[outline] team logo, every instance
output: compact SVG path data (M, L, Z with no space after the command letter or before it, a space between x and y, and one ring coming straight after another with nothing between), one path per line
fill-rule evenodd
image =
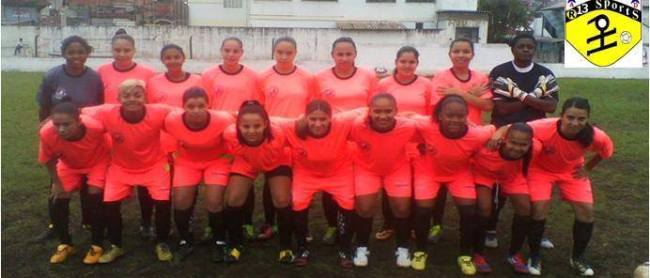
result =
M221 87L222 86L215 86L214 88L214 92L216 96L217 96L221 95L223 91Z
M333 89L329 88L328 89L324 89L323 91L323 95L329 96L331 97L335 96L335 93Z
M433 145L427 144L426 143L425 147L426 152L430 154L430 155L434 155L437 154L437 150Z
M112 140L113 142L118 144L122 144L124 141L124 136L120 133L113 133L111 134Z
M642 38L641 10L639 8L639 1L593 0L582 1L568 0L565 12L565 18L566 42L589 63L599 67L608 67L619 61L629 53L638 45ZM569 67L574 60L573 51L568 48L564 55ZM634 55L641 55L642 51L633 51ZM624 66L636 65L634 63L622 65ZM635 61L640 61L642 57L638 57Z
M366 141L358 141L357 144L358 148L362 150L367 151L371 149L371 144Z
M544 146L542 150L542 152L546 155L552 155L556 153L556 151L554 147L552 146Z
M268 95L272 97L274 97L278 95L279 91L280 90L276 87L270 87L268 91Z
M307 151L305 149L301 148L297 148L293 150L298 154L298 156L302 158L306 158L307 156Z

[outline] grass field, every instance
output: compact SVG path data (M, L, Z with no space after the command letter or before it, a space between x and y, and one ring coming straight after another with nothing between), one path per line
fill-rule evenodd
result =
M457 249L457 215L455 209L448 203L445 232L441 243L431 247L428 269L423 274L394 267L393 240L383 242L371 241L372 251L370 266L364 269L342 270L336 263L335 248L323 246L316 241L312 246L313 257L308 267L302 268L280 265L275 262L278 249L277 242L251 243L247 247L241 263L232 266L216 265L209 262L209 251L204 247L199 247L191 259L182 263L158 263L153 255L153 244L141 242L138 237L139 209L136 202L130 200L124 207L124 240L127 256L110 265L89 267L82 264L82 254L78 254L62 265L49 265L48 259L58 242L33 243L29 241L42 231L47 221L46 198L48 191L46 170L37 164L37 109L34 96L41 79L42 73L24 73L2 72L2 141L2 258L2 275L9 277L102 277L107 276L216 277L315 277L357 277L414 277L418 276L449 277L459 276L455 261ZM648 80L560 79L562 99L577 95L588 97L591 101L593 110L592 121L610 134L616 145L615 158L603 162L592 175L596 204L596 224L593 238L588 250L588 256L597 274L602 277L629 277L636 266L648 259ZM556 249L543 251L544 272L547 277L568 277L571 273L568 264L572 244L571 233L573 213L569 206L558 201L554 203L547 230L556 245ZM500 225L500 249L488 250L488 258L496 272L495 277L514 276L504 260L507 247L511 212L509 205L504 211ZM79 229L79 204L76 198L71 203L73 240L84 254L89 243L89 235ZM310 226L315 238L319 240L325 226L318 199L312 213ZM198 210L200 226L206 222L204 210ZM261 221L261 213L256 213L256 221ZM375 221L376 226L380 224L378 216Z

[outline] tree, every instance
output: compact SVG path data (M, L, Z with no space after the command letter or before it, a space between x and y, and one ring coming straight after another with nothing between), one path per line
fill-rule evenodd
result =
M508 37L512 36L517 32L530 31L530 24L535 15L533 4L534 0L479 0L478 5L478 10L487 12L489 14L490 18L488 29L488 43L499 43L506 42Z

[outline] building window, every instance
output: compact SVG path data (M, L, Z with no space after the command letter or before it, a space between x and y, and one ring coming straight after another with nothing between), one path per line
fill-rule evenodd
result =
M224 0L223 5L224 3L224 8L242 8L243 6L243 0Z
M433 0L406 0L406 3L434 3L437 1Z
M366 0L366 3L394 3L397 1L393 0Z
M457 27L455 30L455 38L457 39L461 38L465 38L470 40L475 43L479 43L479 35L478 37L479 32L479 28L475 27Z

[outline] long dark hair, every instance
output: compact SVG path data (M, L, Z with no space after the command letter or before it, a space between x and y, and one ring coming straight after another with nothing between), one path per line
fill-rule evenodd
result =
M325 113L330 116L332 115L332 110L330 105L327 101L319 99L315 99L308 103L305 110L305 117L306 117L313 112L317 111L321 111ZM296 125L295 130L297 136L301 139L305 140L309 134L309 130L304 118L300 120L296 121Z
M589 102L586 98L578 97L573 97L566 100L563 104L560 116L563 116L567 109L571 108L575 108L587 111L588 115L590 115L590 110L591 110ZM593 142L594 133L594 129L591 124L587 123L585 127L576 135L576 140L581 143L585 147L589 147Z
M267 125L266 129L264 131L264 136L268 141L272 141L273 137L269 115L262 105L256 100L250 100L243 102L239 109L236 121L236 131L238 142L243 145L250 145L244 138L239 129L240 124L242 116L246 114L256 114L263 118L263 119Z
M468 107L468 106L466 101L461 97L457 95L447 95L440 99L439 102L435 105L434 110L432 116L432 121L438 123L439 121L439 116L441 112L443 107L451 103L459 103L463 105L466 109L466 112Z
M527 176L529 166L532 159L533 151L533 139L532 141L534 135L533 130L529 125L523 122L516 122L511 125L508 129L505 136L507 139L511 131L516 131L528 134L530 137L530 142L531 144L528 150L522 158L522 171L524 176Z

